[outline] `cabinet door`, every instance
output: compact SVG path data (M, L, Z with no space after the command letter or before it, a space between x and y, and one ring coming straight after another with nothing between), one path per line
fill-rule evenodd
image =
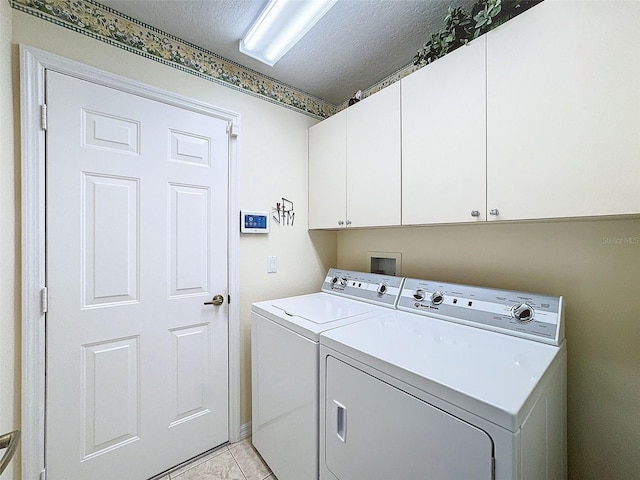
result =
M487 35L488 109L487 181L487 208L500 211L493 219L527 219L640 213L640 57L637 51L640 41L640 2L571 2L546 0Z
M346 212L346 111L343 111L315 125L309 129L309 168L308 172L309 204L309 229L338 228L344 225Z
M400 130L401 126L400 113L400 86L397 82L347 109L347 219L350 226L356 227L400 225L401 180L400 175L401 149Z
M414 73L402 80L402 225L479 221L486 220L486 179L485 175L486 159L485 36L483 36Z

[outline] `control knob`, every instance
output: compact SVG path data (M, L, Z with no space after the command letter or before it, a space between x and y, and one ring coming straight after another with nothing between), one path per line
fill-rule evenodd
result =
M344 287L345 286L347 285L348 279L345 277L341 277L340 280L340 285Z
M444 300L444 296L442 292L438 291L436 291L430 296L431 300L434 305L438 305L442 304Z
M423 289L416 289L413 294L414 299L420 301L422 301L425 297L425 293Z
M534 316L534 311L532 307L527 304L523 303L516 306L512 309L512 316L519 322L525 323L531 321Z
M381 283L378 285L377 292L379 296L383 296L386 292L387 290L387 286L383 283Z

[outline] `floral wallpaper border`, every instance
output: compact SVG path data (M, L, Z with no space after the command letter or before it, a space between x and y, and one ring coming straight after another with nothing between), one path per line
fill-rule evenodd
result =
M399 81L419 69L424 67L424 65L419 65L417 66L411 63L385 78L367 89L362 91L362 99L374 94L387 87ZM343 110L348 107L348 100L336 106L336 113Z
M309 115L318 118L326 118L338 111L336 106L235 63L211 52L147 25L91 0L9 0L12 7L18 10L35 16L109 44L236 90Z

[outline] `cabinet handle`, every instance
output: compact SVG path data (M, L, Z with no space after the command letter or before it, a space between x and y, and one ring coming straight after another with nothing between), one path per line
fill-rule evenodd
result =
M497 209L491 209L489 213L490 213L490 215L494 216L498 216L499 214L499 210Z
M349 224L350 226L352 222L349 220L347 220L346 223L347 227Z
M339 227L340 226L344 225L344 221L343 220L339 220L338 223Z
M471 211L471 216L474 217L479 217L480 215L480 211L476 210L472 210L474 211Z

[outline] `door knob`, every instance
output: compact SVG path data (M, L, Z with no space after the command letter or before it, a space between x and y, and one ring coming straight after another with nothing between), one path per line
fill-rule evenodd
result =
M204 305L213 305L218 306L224 303L224 298L222 295L218 294L214 296L211 301L205 302L204 301Z
M15 453L17 449L19 443L20 437L20 432L21 431L17 430L10 433L4 435L0 435L0 449L7 449L5 453L0 460L0 476L4 470L5 470Z

